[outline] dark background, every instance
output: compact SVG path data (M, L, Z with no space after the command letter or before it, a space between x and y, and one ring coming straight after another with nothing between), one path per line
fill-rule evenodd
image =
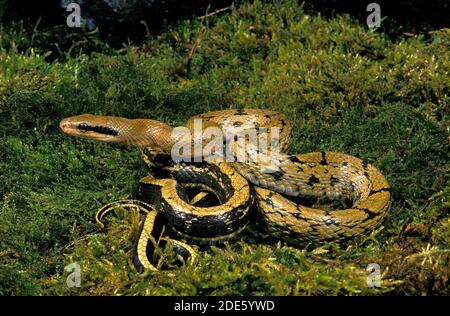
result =
M66 1L62 0L33 1L19 0L0 0L0 18L3 25L10 25L16 21L24 20L33 27L37 25L41 29L61 25L65 25L66 13L63 7L64 3L76 2L81 3L81 14L83 18L89 17L99 31L99 36L114 47L128 41L140 42L147 33L156 34L162 31L166 26L177 22L182 18L188 18L193 15L202 15L230 5L233 1L225 0L131 0L127 1L113 0ZM314 13L319 12L326 16L332 16L338 13L349 13L364 23L369 13L365 9L370 2L377 2L381 7L382 18L387 16L387 20L383 21L381 31L395 35L406 33L426 33L431 30L450 26L449 0L415 0L411 1L403 0L390 1L380 0L365 1L351 0L311 0L305 2L305 9ZM141 21L146 21L148 32L144 25ZM238 3L243 1L234 1Z

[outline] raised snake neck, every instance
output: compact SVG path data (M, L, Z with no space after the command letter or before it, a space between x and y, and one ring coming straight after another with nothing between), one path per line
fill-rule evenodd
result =
M145 119L129 119L121 117L93 115L91 114L83 114L63 119L59 125L63 132L71 136L108 142L122 144L130 146L149 147L157 147L169 153L171 148L179 139L172 137L171 133L173 128L166 124L157 120Z

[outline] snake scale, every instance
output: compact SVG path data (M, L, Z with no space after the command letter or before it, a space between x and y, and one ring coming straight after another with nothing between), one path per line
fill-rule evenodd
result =
M277 141L279 151L272 151L268 148L246 143L247 147L236 141L229 146L234 158L233 162L221 161L174 162L170 155L171 151L181 139L171 126L159 121L148 119L129 119L118 117L84 114L63 119L60 123L61 130L68 135L126 145L144 147L144 159L153 174L140 180L142 197L147 201L131 201L114 202L101 209L97 215L97 222L116 205L136 206L148 213L142 227L142 233L136 245L135 266L140 270L157 269L148 259L150 249L148 240L161 233L156 222L166 222L176 234L197 242L227 239L240 233L249 221L252 205L256 205L259 220L271 235L295 244L329 241L340 241L369 232L378 226L386 215L390 205L391 196L388 182L381 172L374 166L354 156L337 152L315 152L292 155L286 153L290 142L291 124L283 113L262 109L230 109L200 114L190 118L186 124L187 129L193 132L196 119L202 121L204 127L217 127L227 135L236 135L238 131L257 130L258 136L264 132L269 138L271 129L278 128ZM190 246L180 241L167 238L186 258L195 259L195 253ZM244 155L244 159L237 159L238 152ZM204 139L199 142L204 146Z

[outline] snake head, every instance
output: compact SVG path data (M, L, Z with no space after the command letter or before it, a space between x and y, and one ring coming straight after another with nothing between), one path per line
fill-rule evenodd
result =
M120 142L119 133L119 126L117 118L114 118L106 116L100 116L89 114L81 114L83 115L74 116L63 119L59 124L59 126L62 132L68 135L76 137L91 139L108 142Z

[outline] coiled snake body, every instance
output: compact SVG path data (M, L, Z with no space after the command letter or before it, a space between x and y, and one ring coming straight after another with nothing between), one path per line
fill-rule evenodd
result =
M192 132L196 119L201 119L204 127L218 127L227 135L236 135L237 130L257 129L260 134L264 132L269 136L271 128L278 127L279 153L251 144L243 149L245 160L230 162L218 161L210 163L204 161L189 163L171 161L170 154L174 146L180 142L180 136L172 132L173 128L159 121L147 119L129 119L85 114L64 119L60 124L62 131L73 136L142 147L146 148L144 159L156 177L152 175L141 179L141 192L146 201L136 201L130 204L145 204L142 208L157 210L148 214L143 226L143 231L137 243L136 266L141 269L156 269L148 260L148 240L156 228L159 213L175 232L191 240L222 240L238 234L248 222L251 205L257 205L259 217L271 234L292 243L316 242L347 239L373 230L384 219L390 204L390 192L388 182L377 168L351 155L335 152L316 152L293 155L285 154L290 141L291 126L286 116L277 112L258 109L234 109L205 113L191 118L186 125ZM172 241L175 246L194 257L192 248L180 241ZM116 202L101 209L97 216L98 220L113 206L122 203ZM232 150L234 158L242 147L235 142ZM194 187L202 192L196 195L191 192ZM341 202L341 207L336 209L337 202ZM207 202L212 198L215 202Z

